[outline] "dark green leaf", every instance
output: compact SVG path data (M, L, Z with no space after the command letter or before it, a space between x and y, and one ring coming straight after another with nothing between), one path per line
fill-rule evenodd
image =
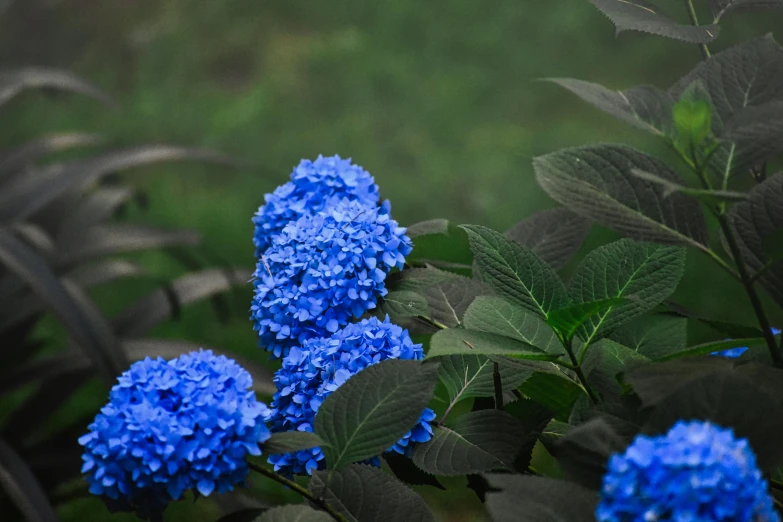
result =
M659 185L663 190L662 196L666 198L676 193L681 193L702 202L706 204L716 204L726 202L746 201L749 198L746 193L727 190L715 190L697 189L681 185L647 172L642 171L634 168L630 173L638 178Z
M142 335L160 322L170 317L178 308L228 290L235 286L245 284L250 277L252 271L236 268L231 271L219 269L209 269L199 272L184 275L175 280L168 292L162 289L155 290L126 308L113 319L112 323L116 332L120 335L127 337L137 337ZM172 303L172 298L177 300Z
M95 305L74 285L60 280L37 254L7 231L0 229L0 262L27 284L52 310L73 337L76 342L84 351L85 355L91 359L107 383L113 384L116 377L127 368L128 363L118 346L110 327Z
M660 363L646 364L627 371L623 376L623 381L632 386L634 391L641 399L643 407L653 406L681 387L696 379L722 371L733 366L733 361L719 357L712 358L684 359Z
M590 0L592 4L602 11L615 25L617 34L626 30L639 31L691 43L709 43L719 35L720 27L714 24L703 26L693 26L689 24L681 24L659 13L658 8L654 5L644 0Z
M648 317L642 317L618 328L610 335L611 339L650 359L658 359L670 354L683 351L687 345L687 320L676 316L660 315Z
M10 498L27 520L38 522L58 522L59 520L46 494L25 461L19 456L15 450L0 438L0 484L6 495Z
M69 91L91 97L109 106L115 106L114 102L109 95L70 72L58 69L29 67L22 69L0 73L0 105L2 105L26 89L47 88Z
M685 252L683 248L645 243L624 239L599 248L590 253L577 268L573 276L570 289L574 301L580 303L619 297L626 298L628 302L599 311L580 327L579 334L585 342L589 343L605 335L622 324L648 311L668 297L676 288L684 272Z
M507 238L529 249L544 261L556 269L561 269L567 264L582 245L591 227L591 222L563 208L553 208L537 212L518 223L504 234Z
M459 417L452 427L441 426L435 428L432 440L427 443L417 445L414 449L412 458L415 464L428 473L447 476L468 474L497 469L513 469L513 461L523 441L524 429L511 415L501 410L488 409L468 413Z
M670 244L685 244L706 250L707 232L704 217L699 204L683 194L674 193L666 197L660 184L641 179L632 174L632 170L642 170L679 185L686 184L671 168L661 161L624 145L593 145L586 147L567 149L535 158L534 167L539 184L554 199L575 212L631 237Z
M434 487L442 490L446 490L436 477L423 471L414 465L410 458L393 451L384 453L383 458L394 475L399 480L407 484L416 485L425 485Z
M461 268L469 270L473 261L466 234L459 228L442 219L437 219L416 224L409 227L407 233L412 238L414 246L413 250L406 259L408 263L415 264L428 263L445 269L454 268Z
M573 427L568 423L556 420L551 420L541 432L539 439L549 452L553 453L555 447L559 442Z
M324 445L324 443L315 433L304 431L289 431L287 432L273 433L271 437L267 441L263 443L262 450L264 454L276 454L291 453Z
M384 298L380 306L382 313L388 313L392 318L397 317L404 317L402 318L421 316L428 316L429 310L427 300L422 296L412 291L401 290L389 292Z
M390 475L372 466L361 464L353 464L338 470L331 471L316 471L310 483L310 489L316 496L324 498L326 502L351 521L360 522L434 522L434 518L423 499L416 493Z
M542 360L553 360L557 358L527 343L499 335L470 330L449 328L438 332L432 337L430 347L427 358L441 357L447 355L500 355L513 357L521 359Z
M487 506L493 522L595 522L594 514L599 495L592 491L573 483L551 478L526 475L488 474L485 476L492 487L501 491L487 493Z
M337 468L353 462L377 456L390 447L415 425L432 396L437 381L438 365L414 361L388 360L370 366L352 377L329 396L322 404L315 419L315 432L328 444L323 449L329 468Z
M464 320L464 328L483 332L501 335L525 342L551 354L563 354L563 348L561 343L554 332L541 317L502 298L491 296L479 296L471 304L465 313Z
M779 305L783 307L783 259L776 260L769 255L765 242L770 237L775 237L783 228L783 171L772 176L750 191L748 201L736 205L729 211L729 219L743 254L743 260L752 272L764 270L759 279L761 284Z
M75 133L64 133L48 135L25 144L22 146L0 156L0 175L20 169L33 162L38 158L51 152L55 152L75 147L90 146L99 144L103 141L100 136L91 134Z
M779 228L774 231L762 239L764 250L771 261L776 261L783 260L783 228Z
M603 418L595 418L585 423L569 430L555 445L555 455L561 467L568 477L582 485L594 490L600 489L608 459L614 453L622 451L627 445L628 441L618 435Z
M735 348L742 347L748 347L761 345L765 345L765 339L760 337L755 338L741 339L731 339L727 340L713 341L693 346L688 347L679 352L670 353L663 357L657 358L662 361L676 359L682 357L704 355Z
M672 132L672 107L675 101L669 94L655 87L646 85L636 87L623 91L614 91L598 84L575 79L559 78L548 79L567 89L588 103L621 120L659 136L670 136Z
M462 226L468 233L473 254L484 281L496 290L499 294L517 304L545 317L550 310L559 308L568 302L568 295L564 285L553 269L546 264L531 251L505 238L499 233L488 228L475 225Z
M748 172L754 167L783 153L783 101L777 101L761 105L748 107L740 112L726 124L721 139L731 144L731 158L728 171L724 171L725 175Z
M714 23L718 22L722 16L729 12L750 10L754 9L775 8L783 8L783 0L708 0L713 13L714 19Z
M628 299L621 297L614 297L594 301L590 301L571 305L551 312L547 318L547 323L565 338L570 339L583 324L594 315L626 303Z
M257 519L257 522L333 522L332 517L325 512L316 510L306 505L287 505L273 508L266 511Z
M555 369L555 371L535 373L522 384L519 389L524 396L547 408L560 417L567 415L576 400L585 393L583 388L562 372Z
M608 339L603 339L593 346L584 364L584 370L588 375L588 380L593 389L606 401L618 399L622 390L616 377L625 370L627 364L647 361L648 359L629 348Z
M455 327L461 324L464 315L469 306L477 296L491 293L490 288L478 281L455 275L447 280L437 284L429 286L417 291L425 297L429 308L429 317L449 327Z
M425 268L411 268L390 274L387 280L387 289L398 291L414 291L419 292L424 289L434 286L447 281L458 276L451 273L431 267Z
M79 240L78 235L84 231L109 219L115 214L118 208L130 200L133 196L133 192L129 187L102 187L86 194L78 203L72 211L62 217L58 227L56 236L59 244L68 246L68 240Z
M39 358L13 369L4 371L0 377L0 395L4 394L33 382L44 382L64 374L82 371L91 367L90 361L80 353L66 353Z
M451 404L470 397L490 397L494 396L493 369L494 363L486 357L478 355L453 355L440 358L440 379L447 391ZM499 368L503 390L514 390L531 375L534 371L499 363Z

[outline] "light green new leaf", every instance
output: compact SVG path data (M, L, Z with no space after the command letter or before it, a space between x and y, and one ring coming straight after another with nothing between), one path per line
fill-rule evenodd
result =
M431 398L438 379L438 364L405 360L387 360L370 366L359 372L329 395L320 407L315 419L315 432L327 445L322 448L329 468L338 468L347 464L377 456L390 447L414 426Z
M485 282L493 288L502 296L544 317L553 309L560 308L568 302L568 292L556 272L531 251L505 238L502 234L485 227L474 225L465 225L461 227L467 231L475 260Z
M615 305L598 312L582 325L577 333L588 344L607 334L622 324L650 310L669 296L676 288L684 272L685 252L684 248L645 243L624 239L596 249L587 256L577 268L573 276L570 291L575 302L580 303L613 298L627 298L625 304Z

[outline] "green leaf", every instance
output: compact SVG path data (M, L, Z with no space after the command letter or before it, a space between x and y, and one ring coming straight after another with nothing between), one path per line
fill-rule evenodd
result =
M649 360L648 359L629 348L609 339L604 339L593 346L584 364L584 370L593 389L606 401L619 398L622 391L617 376L626 369L626 365L630 362L638 363Z
M387 279L387 287L391 291L412 291L421 293L421 290L443 283L457 277L457 276L449 272L432 267L425 268L411 268L390 274Z
M499 233L488 228L475 225L466 225L462 227L467 231L475 260L485 281L502 296L544 317L553 309L559 308L568 302L568 295L564 285L553 269L546 264L531 251L505 238Z
M705 355L734 348L757 346L766 344L765 338L758 337L756 338L736 339L713 341L685 348L684 350L678 352L670 353L662 357L657 359L663 361L689 356Z
M670 95L654 86L644 85L636 87L623 91L615 91L598 84L580 80L564 78L552 78L547 79L565 88L588 103L605 112L621 120L658 136L670 136L672 132L672 108L674 101Z
M696 80L684 90L672 108L674 127L676 133L675 142L682 152L689 156L691 150L695 150L710 136L712 127L712 102L709 94L700 80Z
M783 171L770 177L750 191L748 201L738 204L731 208L728 217L743 254L743 260L751 272L763 271L759 278L761 285L779 305L783 307L783 259L776 259L769 254L769 247L764 243L783 231Z
M553 329L561 334L565 339L571 339L576 332L589 318L598 313L625 303L629 300L622 297L615 297L611 298L596 300L571 305L551 312L547 318L547 322Z
M549 452L553 453L555 445L573 428L569 423L556 420L551 420L541 432L539 439Z
M325 512L316 510L306 505L287 505L273 508L266 511L258 518L258 522L333 522L331 516Z
M551 197L576 213L594 220L627 236L669 244L687 244L703 250L707 248L707 230L702 210L697 202L682 194L675 193L666 197L660 184L638 178L631 172L639 169L679 185L685 185L683 180L663 162L629 147L621 145L593 145L584 147L566 149L535 158L534 166L538 182Z
M756 9L760 9L783 8L783 0L707 0L710 6L714 17L714 23L718 23L722 16L730 12L751 10Z
M585 393L582 387L558 370L550 372L543 372L535 373L520 386L519 390L523 395L544 406L560 417L566 416L573 406L575 401Z
M565 435L556 443L555 456L566 475L577 483L594 490L599 490L606 470L607 461L612 454L623 451L629 442L618 435L610 425L602 418L598 417L590 420L576 427L569 429Z
M522 521L551 522L595 522L595 511L598 500L596 493L571 482L545 477L539 477L527 475L487 474L486 478L495 491L488 493L486 502L489 513L493 522L518 522Z
M650 359L658 359L673 353L682 352L687 347L687 320L679 317L663 315L644 316L618 328L609 337L613 340Z
M579 328L579 335L587 344L605 335L622 324L650 310L669 296L676 288L684 272L685 252L683 248L645 243L624 239L599 248L590 253L577 268L572 279L570 291L575 302L580 303L613 298L627 298L627 303L607 308L595 314Z
M271 437L263 445L262 449L264 454L277 454L290 453L325 445L324 441L319 438L315 433L304 431L289 431L287 432L273 433Z
M634 168L630 173L640 179L659 185L663 190L663 197L668 198L673 194L680 193L688 196L706 204L717 204L727 202L745 201L749 198L746 193L727 190L716 190L698 189L685 186L675 183L651 173L645 172Z
M428 359L450 355L502 355L521 359L538 360L553 360L557 358L527 343L499 335L464 329L449 328L438 332L432 337L429 351L426 355Z
M415 425L432 396L438 377L438 365L416 361L386 360L368 367L355 375L329 395L320 407L315 419L315 432L327 444L323 449L329 468L337 468L353 462L377 456L390 447Z
M702 26L693 26L689 24L680 24L661 14L656 6L644 0L589 0L596 7L614 23L617 33L628 30L639 31L691 43L698 43L705 44L714 40L719 35L720 27L714 24Z
M469 306L478 296L491 293L490 288L478 281L455 275L445 281L422 289L417 291L424 296L429 307L429 317L448 327L455 327L461 324L465 313Z
M453 355L440 358L440 379L447 391L451 404L472 397L494 397L493 367L495 363L483 355ZM499 363L499 368L503 390L514 390L532 374L533 371Z
M505 233L505 237L528 249L555 269L561 269L567 264L582 245L591 227L591 222L563 208L551 208L533 214L518 223Z
M386 463L391 471L397 479L407 484L416 485L425 485L434 487L443 490L447 489L437 480L435 476L427 473L415 466L408 456L402 455L394 451L383 453L383 459Z
M452 427L441 426L434 429L434 436L428 443L416 445L412 457L415 464L428 473L447 476L461 475L497 469L513 469L513 461L524 439L524 429L511 415L501 410L489 409L467 413L459 417Z
M554 332L541 317L502 298L491 296L479 296L471 304L465 313L464 320L464 328L483 332L501 335L525 342L551 354L564 354L562 345Z
M402 290L389 292L384 298L380 306L382 313L387 313L392 317L405 317L428 316L429 310L426 298L414 292Z
M322 498L350 521L361 522L434 522L434 518L423 499L419 495L392 476L372 466L363 464L353 464L338 470L315 472L309 486L312 493L318 497Z
M724 171L726 175L749 172L752 168L783 153L783 101L776 101L762 105L746 107L727 123L721 136L721 140L731 144L731 161L728 171Z
M456 269L470 270L473 260L467 238L464 231L443 219L436 219L415 224L407 228L407 234L412 239L414 247L412 251L407 257L407 262L413 264L429 264L446 269Z
M16 451L2 439L0 439L0 485L7 496L12 501L27 520L39 522L57 522L60 521L45 492L28 465Z

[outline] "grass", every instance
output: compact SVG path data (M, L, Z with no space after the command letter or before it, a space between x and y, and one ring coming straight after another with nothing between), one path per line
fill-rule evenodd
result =
M350 157L373 173L401 224L437 217L505 229L524 216L553 204L535 183L530 158L562 147L619 140L663 155L656 142L587 106L557 86L534 79L566 75L622 88L648 82L664 87L688 71L700 57L697 47L640 34L614 35L613 26L586 1L532 2L502 0L486 3L448 0L376 2L255 1L203 2L183 0L118 2L21 0L0 17L0 65L55 65L73 69L117 96L121 109L111 111L84 100L30 94L3 110L0 143L11 147L45 131L99 131L117 145L155 141L211 147L240 156L247 165L235 171L192 165L166 167L130 173L150 198L149 211L132 210L129 217L159 225L184 226L200 230L210 248L234 264L252 265L250 217L268 192L284 181L299 159L337 153ZM180 321L159 327L155 335L188 338L262 359L244 312L251 293L243 288L235 297L239 314L225 325L215 321L207 304L186 309ZM753 319L746 313L738 317L732 303L744 298L738 288L718 295L699 292L724 275L695 252L689 256L688 274L675 297L684 304L723 319L744 323ZM772 15L742 15L727 20L715 50L778 27ZM448 520L472 520L481 511L478 503L458 489L459 502L452 493L430 492L428 497ZM106 514L99 502L93 499L71 504L62 512L63 520L105 520ZM179 503L168 520L204 519L202 503ZM98 387L85 391L71 408L95 409L103 399ZM162 276L177 270L157 255L143 260ZM596 228L587 248L614 236ZM116 294L95 296L110 309L118 309Z

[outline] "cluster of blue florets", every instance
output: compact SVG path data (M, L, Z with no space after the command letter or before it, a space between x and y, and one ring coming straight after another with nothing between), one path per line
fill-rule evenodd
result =
M267 420L272 431L313 431L314 418L325 398L355 374L368 366L387 359L402 359L419 360L423 358L422 345L413 343L406 330L390 322L387 317L383 322L373 317L351 324L329 336L305 341L301 347L291 348L274 380L279 390L274 396ZM268 461L275 466L275 470L288 474L309 474L321 466L324 456L319 447L294 453L270 456ZM432 436L431 422L435 417L435 412L427 408L414 428L388 450L409 456L413 443L429 441Z
M265 195L265 204L261 206L252 220L255 226L254 243L258 258L272 245L272 239L277 235L290 223L297 221L300 217L317 213L339 201L345 199L358 202L364 206L373 207L377 206L379 201L379 190L372 176L360 166L352 164L351 159L343 159L336 155L332 157L319 156L315 161L303 160L292 172L290 181L279 187L271 194Z
M287 225L274 239L257 266L255 274L255 294L250 312L261 344L280 358L290 347L300 345L306 340L330 334L376 306L378 299L386 294L385 279L390 270L403 267L405 258L412 248L410 240L400 226L378 207L368 207L357 201L342 200L316 214L303 216Z
M755 457L746 439L735 437L732 429L724 429L707 422L686 422L680 421L665 435L654 437L639 435L623 454L616 454L610 458L601 493L601 500L596 512L598 522L678 522L683 521L779 522L780 518L774 510L767 483L757 467Z
M91 493L103 496L111 508L119 510L136 510L142 517L157 519L170 501L179 499L187 489L206 496L214 492L226 492L245 480L248 470L245 456L262 454L259 445L271 436L264 422L269 409L254 396L251 375L232 360L208 351L200 351L181 356L169 361L149 358L135 363L122 375L110 393L109 400L79 442L84 448L82 472L86 474Z
M719 356L729 358L740 358L748 349L747 345L744 347L740 347L714 352L710 354L714 356ZM776 336L781 334L781 330L773 327L771 328L772 334Z

